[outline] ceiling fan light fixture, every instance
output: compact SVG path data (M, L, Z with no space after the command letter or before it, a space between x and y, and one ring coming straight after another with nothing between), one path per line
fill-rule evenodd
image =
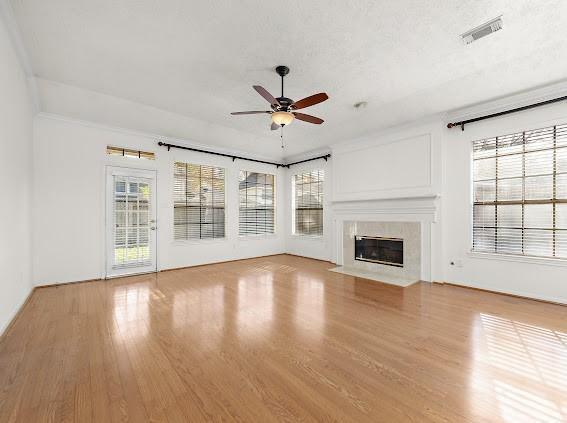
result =
M273 122L278 125L282 126L289 125L294 119L295 118L293 114L289 112L283 111L278 111L271 114L272 122Z

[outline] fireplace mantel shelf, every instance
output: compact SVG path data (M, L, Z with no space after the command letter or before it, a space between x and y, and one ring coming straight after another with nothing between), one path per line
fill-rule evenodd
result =
M436 194L427 194L411 196L396 196L375 198L363 199L346 199L332 200L331 204L335 205L339 205L349 203L355 203L390 202L406 201L417 200L435 200L442 197L440 194Z

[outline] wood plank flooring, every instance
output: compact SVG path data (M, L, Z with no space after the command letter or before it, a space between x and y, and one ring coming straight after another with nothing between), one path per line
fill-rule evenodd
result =
M567 307L455 287L420 283L405 289L327 271L329 263L284 255L170 271L149 275L38 289L0 345L0 422L296 422L540 422L567 422Z

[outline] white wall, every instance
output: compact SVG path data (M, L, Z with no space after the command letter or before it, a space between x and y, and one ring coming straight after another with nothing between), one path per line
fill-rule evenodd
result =
M1 335L22 304L31 290L31 260L30 256L31 234L31 225L30 212L32 171L31 162L33 110L25 76L5 25L4 21L0 18L0 172L0 180L2 180L2 202L0 208L0 221L2 225L0 240L0 332Z
M563 102L557 104L480 122L466 126L464 132L457 128L444 131L444 146L446 155L444 189L442 194L444 211L443 230L443 242L445 253L445 280L449 282L563 303L567 303L567 263L550 260L518 258L470 253L472 242L471 237L472 203L471 184L471 144L474 140L543 127L559 123L567 123L567 104ZM450 261L462 261L462 267L450 266Z
M110 165L157 170L157 236L158 270L281 253L285 252L284 220L285 186L285 171L274 166L237 160L176 149L169 150L157 146L157 139L152 136L39 114L35 121L34 154L34 243L33 248L35 284L40 285L103 278L105 260L104 241L105 167ZM173 241L173 215L172 198L174 161L178 161L219 166L226 168L227 238L221 240ZM238 237L238 173L240 169L276 174L276 235L244 238ZM111 145L156 152L156 161L107 156L106 145Z
M285 191L286 199L285 203L286 241L286 252L292 254L321 260L332 261L333 235L332 204L333 197L332 190L333 179L332 170L332 158L327 161L320 159L313 161L292 166L290 169L286 169L285 186ZM292 181L294 175L318 169L324 169L324 182L323 186L324 194L323 225L323 236L306 236L293 234L293 213Z
M443 275L442 250L442 229L440 221L441 212L439 196L442 190L442 175L443 151L442 132L438 121L408 125L401 129L394 129L341 143L333 146L333 203L332 210L335 229L333 236L334 240L333 260L341 265L342 237L342 229L344 222L348 220L414 222L421 222L422 263L421 278L425 280L435 280Z
M400 198L421 197L425 195L438 194L440 179L434 180L439 175L435 173L441 163L437 161L439 150L434 149L439 146L436 129L426 126L419 126L408 130L381 134L352 141L333 147L333 171L335 175L333 187L333 196L335 201L353 201Z
M446 130L447 119L439 117L428 123L405 126L333 146L333 215L337 223L347 211L350 217L354 211L359 216L377 216L400 220L405 215L418 220L415 211L423 210L424 215L435 206L435 215L431 230L430 254L431 258L431 280L449 282L484 289L558 302L567 304L567 262L533 258L511 257L471 253L472 196L471 191L471 144L473 140L542 127L559 123L567 123L567 103L558 104L469 125L462 131L458 128ZM499 109L510 108L520 105L515 97L479 106L467 112L479 115ZM523 95L521 105L539 100ZM428 197L440 194L433 203L424 204ZM338 234L332 234L332 243L338 243ZM384 170L389 170L390 178L384 177ZM556 90L551 96L565 95ZM462 117L464 110L452 117ZM361 185L357 178L366 179ZM296 253L303 255L300 248Z

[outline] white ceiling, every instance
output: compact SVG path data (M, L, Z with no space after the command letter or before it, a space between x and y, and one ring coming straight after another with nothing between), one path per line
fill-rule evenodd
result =
M563 0L439 0L427 2L420 0L359 0L353 3L342 0L277 1L265 0L218 0L212 1L162 0L12 0L12 4L40 89L42 110L100 122L153 132L271 156L282 156L277 133L269 131L268 116L229 116L230 111L266 109L267 103L250 87L256 83L279 95L279 78L273 71L274 65L287 64L292 70L286 81L286 96L296 99L325 90L331 99L304 111L326 119L321 127L296 121L285 132L287 156L316 149L425 116L485 101L562 80L567 74L566 48L567 2ZM505 29L464 47L458 35L501 14ZM355 110L352 105L360 100L369 102L365 110Z

